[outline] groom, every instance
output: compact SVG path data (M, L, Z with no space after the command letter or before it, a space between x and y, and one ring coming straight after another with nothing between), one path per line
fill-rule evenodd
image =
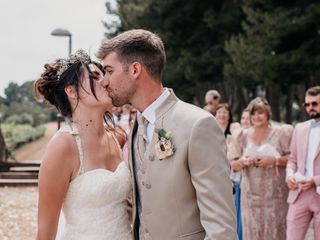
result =
M162 86L162 76L166 60L163 42L157 35L145 30L130 30L102 43L97 55L102 61L106 74L101 83L112 99L115 106L119 106L130 103L140 111L130 137L130 154L129 161L134 185L133 202L133 231L135 239L160 239L171 240L175 239L196 240L201 239L232 240L237 239L235 209L232 194L232 188L229 178L229 167L226 157L226 146L224 136L213 117L203 110L178 99L172 90Z

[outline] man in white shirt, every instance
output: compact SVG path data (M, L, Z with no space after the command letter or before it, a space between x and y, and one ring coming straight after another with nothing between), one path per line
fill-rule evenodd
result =
M287 216L287 240L304 240L310 221L314 218L314 240L320 240L320 153L320 86L316 86L307 90L304 105L307 112L311 119L311 120L300 123L295 127L291 144L291 154L288 160L287 169L287 184L290 190L288 198L288 203L290 204Z

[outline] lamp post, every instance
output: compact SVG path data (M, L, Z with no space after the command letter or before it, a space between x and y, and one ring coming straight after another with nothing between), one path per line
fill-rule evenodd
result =
M72 51L72 34L68 30L60 28L55 28L57 29L54 29L51 33L52 36L65 37L69 37L69 56L71 55Z
M0 111L0 163L6 161L6 145L5 140L3 135L1 125L2 121L2 117L3 115ZM1 170L1 166L0 168Z
M65 37L69 37L69 56L71 55L72 51L72 35L70 31L65 29L59 28L55 28L51 33L52 36ZM63 121L63 116L59 113L57 115L57 128L59 131L61 124L62 119Z

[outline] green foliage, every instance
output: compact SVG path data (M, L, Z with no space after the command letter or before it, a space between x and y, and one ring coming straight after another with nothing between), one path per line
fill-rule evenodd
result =
M34 99L33 94L33 81L29 81L24 83L20 86L15 83L9 83L8 87L5 90L6 97L0 103L1 122L20 124L24 124L25 123L30 124L33 126L37 126L44 123L54 119L55 111L48 107L44 105L39 103Z
M13 114L6 118L4 122L8 124L25 124L34 125L34 119L32 115L28 113L22 113L21 115Z
M158 33L165 43L167 56L167 68L165 73L164 84L174 88L179 96L185 100L192 101L195 96L201 95L200 101L204 100L202 95L207 89L209 85L223 81L223 67L228 58L227 54L224 50L224 42L230 37L232 33L237 33L241 31L241 22L242 16L241 5L241 1L217 1L205 0L201 1L193 0L186 1L182 0L138 0L134 1L124 0L118 0L118 10L110 9L110 4L107 3L107 10L109 14L115 14L120 18L120 23L116 24L106 25L109 37L119 32L135 28L143 28Z
M16 114L14 114L10 116L5 119L4 123L9 124L14 124L14 125L19 123L20 121L20 117Z
M292 5L274 3L274 5L265 1L250 1L243 8L246 18L242 25L245 33L232 37L226 44L226 50L232 58L232 64L226 66L225 71L226 76L231 76L239 81L234 82L245 87L252 86L252 84L265 86L272 82L279 84L281 88L286 88L288 85L298 83L307 79L319 77L319 55L320 51L319 24L316 22L319 16L320 10L320 4L310 1L303 4L299 1L292 1ZM299 8L296 7L299 2Z
M244 88L255 94L250 97L261 94L266 96L270 102L274 118L279 121L284 115L287 122L291 122L293 114L292 108L293 104L300 105L306 88L320 83L320 72L319 68L320 58L320 27L319 23L320 11L320 3L314 0L308 1L280 1L250 0L244 2L243 9L246 18L243 22L244 33L236 34L228 41L226 41L225 48L231 59L230 63L225 64L224 69L224 74L225 78L232 79L233 84L239 88ZM298 92L293 90L298 88ZM301 108L299 111L304 112Z
M20 146L24 144L35 140L43 136L45 131L45 127L44 126L32 127L31 125L27 124L16 125L14 124L2 124L1 126L7 147L9 150L11 152Z

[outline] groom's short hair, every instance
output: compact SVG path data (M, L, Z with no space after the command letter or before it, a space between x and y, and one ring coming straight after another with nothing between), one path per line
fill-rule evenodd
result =
M103 59L112 52L117 52L118 57L126 71L127 71L130 65L131 64L136 61L142 64L150 75L157 79L161 80L166 61L166 58L164 44L159 36L149 31L141 29L134 29L121 33L115 37L103 41L96 55L99 59Z
M314 86L310 88L306 91L306 95L313 96L318 96L320 93L320 86Z

